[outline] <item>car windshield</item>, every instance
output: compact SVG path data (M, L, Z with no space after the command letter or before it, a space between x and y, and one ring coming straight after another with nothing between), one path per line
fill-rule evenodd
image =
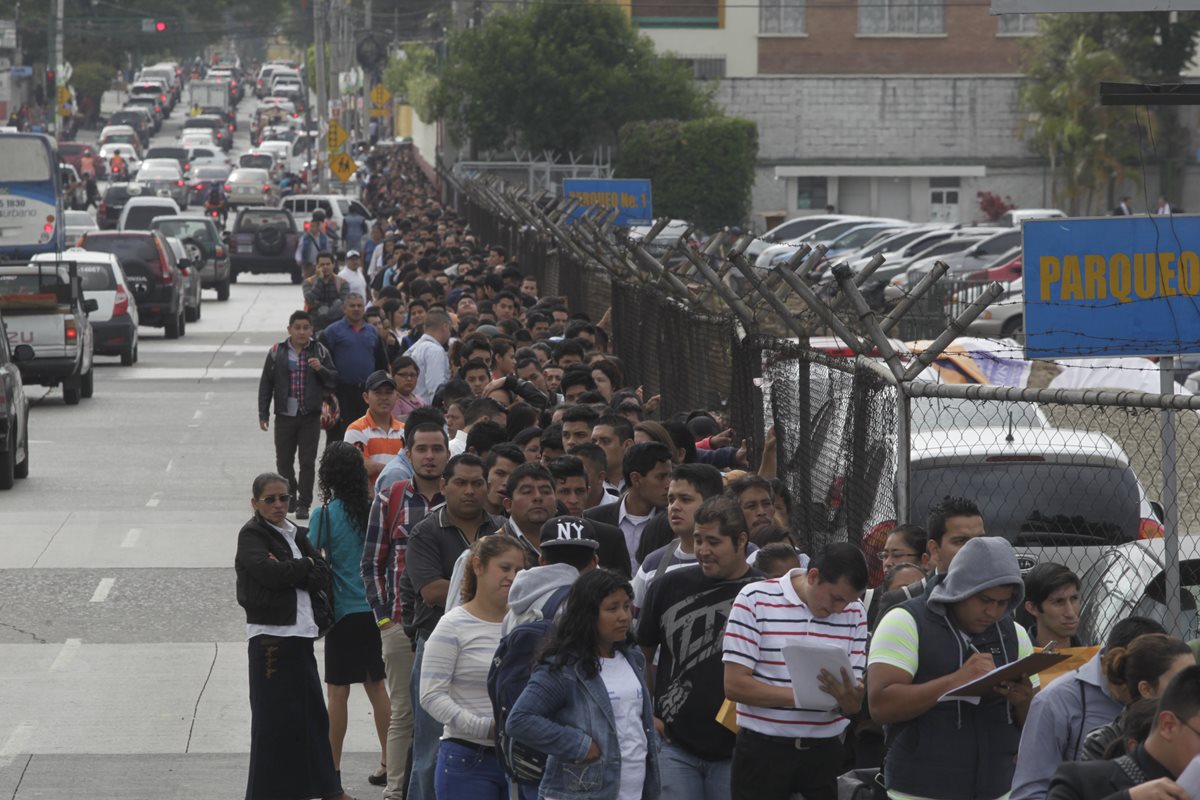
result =
M1020 402L990 403L986 401L946 398L914 397L911 401L911 430L917 432L994 427L1042 428L1048 426L1034 403Z
M265 169L271 167L275 161L271 155L257 154L247 154L240 157L240 165L244 167L260 168Z
M4 137L3 145L0 149L0 174L5 182L40 181L48 181L52 175L48 149L44 143L35 138L15 137Z
M211 233L204 220L160 219L153 222L150 228L161 231L164 235L182 240L190 238L194 239L207 240L211 239Z
M149 230L150 222L158 217L177 214L178 210L165 206L146 205L128 209L122 228L126 230Z
M980 464L961 464L927 467L914 463L911 478L911 519L926 519L931 507L948 494L973 499L981 510L988 534L1003 536L1011 542L1031 533L1028 543L1037 542L1037 534L1064 533L1113 543L1136 538L1138 533L1141 492L1132 470L1122 467L1027 461L1006 461Z
M843 249L860 247L868 242L886 228L871 226L852 230L834 240L831 244L831 249Z
M268 175L265 170L257 169L240 169L234 171L230 177L230 182L243 183L262 183L268 180Z
M142 235L140 236L100 236L88 237L84 239L83 248L91 251L111 253L116 256L128 274L129 264L136 262L149 264L158 260L156 249L152 238Z
M266 227L275 227L287 229L290 225L288 215L284 212L276 210L262 210L258 211L249 211L242 214L238 220L238 231L254 231Z
M169 170L160 168L155 168L147 169L143 168L138 174L139 181L154 180L177 180L179 176Z
M41 275L34 273L27 273L0 275L0 297L28 296L55 292L61 284L56 271L48 267L42 271Z
M178 161L185 160L187 155L186 150L182 148L153 147L146 152L146 159L158 158L173 159Z
M192 178L202 180L223 180L228 176L229 171L220 167L204 167L192 169Z
M837 223L831 223L815 230L802 237L799 241L806 243L817 241L830 241L835 239L850 230L864 224L862 220L854 220Z
M67 210L64 214L65 223L70 226L94 226L94 222L90 214L86 212Z
M87 262L77 262L77 271L84 291L110 291L116 288L116 282L111 266L105 263Z

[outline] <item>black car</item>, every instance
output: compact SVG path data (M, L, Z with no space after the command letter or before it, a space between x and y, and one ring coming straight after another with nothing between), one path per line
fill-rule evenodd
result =
M187 247L194 246L201 258L193 266L200 271L202 288L214 288L220 301L228 300L231 280L230 269L230 259L225 243L215 222L209 216L180 215L157 217L150 224L150 228L170 237L177 238Z
M96 218L100 230L116 230L123 208L130 197L141 196L141 185L134 183L123 182L110 184L104 193L98 206Z
M102 231L87 233L81 240L80 247L87 250L112 253L117 256L135 297L140 325L165 328L166 339L176 339L183 335L186 328L185 288L186 278L181 272L172 250L161 233L154 231Z
M10 347L7 336L0 336L0 491L12 488L16 478L28 478L30 463L28 423L29 419L28 405L16 359L33 359L33 352L29 345L18 345L14 348ZM4 320L0 316L0 331L5 331Z
M123 109L115 112L110 116L107 125L127 125L133 128L141 141L143 147L148 147L154 128L151 112L140 109Z

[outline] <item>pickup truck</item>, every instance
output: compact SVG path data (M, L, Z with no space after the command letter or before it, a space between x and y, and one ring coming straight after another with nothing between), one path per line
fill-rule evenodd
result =
M22 354L17 363L24 383L48 386L62 385L64 399L67 405L79 404L80 398L91 398L94 388L93 355L93 334L87 312L98 310L97 300L85 298L76 266L73 262L62 261L57 263L16 264L0 265L0 310L3 314L9 349Z

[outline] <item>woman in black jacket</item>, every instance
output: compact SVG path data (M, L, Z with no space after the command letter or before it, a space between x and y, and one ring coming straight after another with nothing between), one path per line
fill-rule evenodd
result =
M314 797L332 800L351 800L342 790L339 776L334 769L328 734L328 717L312 646L318 634L318 610L314 608L312 590L329 589L330 568L309 543L303 532L287 520L289 483L277 473L264 473L254 479L251 504L255 513L239 532L235 565L238 603L246 610L249 664L249 685L252 716L251 749L246 800L308 800Z

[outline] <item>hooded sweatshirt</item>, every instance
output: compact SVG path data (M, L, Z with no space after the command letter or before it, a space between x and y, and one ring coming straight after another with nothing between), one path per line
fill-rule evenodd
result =
M542 618L541 609L555 591L563 587L573 585L579 577L579 571L569 564L559 563L536 567L519 572L515 577L510 587L508 600L509 608L502 623L501 636L505 636L518 625Z

